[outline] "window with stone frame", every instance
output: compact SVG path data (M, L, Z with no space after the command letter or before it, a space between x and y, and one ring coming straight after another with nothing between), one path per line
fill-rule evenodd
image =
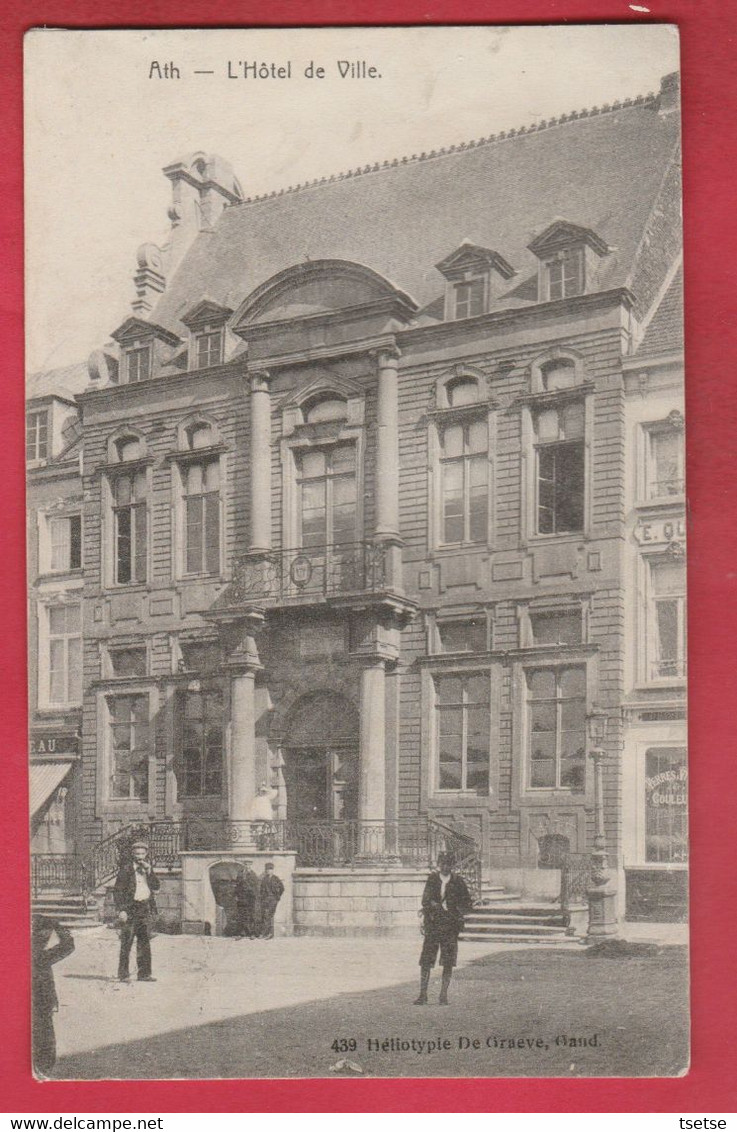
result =
M572 666L529 669L525 672L527 697L528 765L527 787L531 790L566 790L572 793L583 793L585 786L586 737L586 666Z
M684 491L684 438L682 417L676 412L668 420L647 426L645 430L646 496L648 500L657 498L682 495Z
M300 545L302 549L325 547L337 547L355 542L357 530L357 498L356 447L354 443L341 443L321 448L304 449L295 453L298 485Z
M454 318L458 320L477 316L484 313L485 283L483 277L460 282L455 284L453 292L454 298Z
M113 500L114 572L114 583L119 585L135 583L144 583L147 579L148 533L147 494L147 476L144 468L117 473L112 479L111 486Z
M441 517L440 531L442 544L483 543L488 539L489 483L488 422L484 417L463 422L452 422L440 427L440 495Z
M683 679L686 671L686 575L683 561L664 558L649 560L649 604L647 653L649 662L648 678L655 681L672 678Z
M553 534L583 531L584 525L585 485L585 406L583 400L576 399L557 405L538 408L533 413L536 479L536 534Z
M529 619L533 646L553 646L578 645L582 644L583 623L582 610L580 606L545 609L530 609Z
M437 753L436 782L438 791L462 791L489 794L490 737L490 679L488 673L450 673L435 676L436 749Z
M143 677L147 675L148 665L146 645L130 645L110 647L108 651L109 668L111 676L117 678Z
M109 759L110 775L110 799L115 800L148 801L149 758L151 753L151 737L149 715L149 698L147 694L113 695L107 698Z
M48 706L80 704L82 699L82 668L81 605L76 602L62 605L51 605L46 608L48 645Z
M445 618L439 615L436 621L437 649L441 653L483 653L488 651L488 623L485 613L474 616Z
M186 690L180 694L178 715L180 723L179 754L177 776L177 793L180 798L213 797L222 794L224 746L224 717L223 694L220 688L209 687L198 690Z
M223 358L223 333L222 328L212 329L206 328L195 335L196 367L200 369L221 365Z
M142 345L135 344L125 351L125 373L127 383L132 384L147 380L151 375L151 364L152 352L150 344Z
M48 553L48 572L58 573L81 569L82 563L82 518L80 514L73 515L55 515L47 517Z
M188 462L180 469L183 485L184 567L185 575L206 575L219 574L221 554L220 541L220 517L221 507L220 484L220 460L216 458L197 462Z
M26 462L48 459L48 411L45 409L40 411L31 411L26 414Z
M548 290L548 300L556 300L576 296L582 294L584 290L584 265L583 250L579 248L566 248L560 250L546 262L546 266Z

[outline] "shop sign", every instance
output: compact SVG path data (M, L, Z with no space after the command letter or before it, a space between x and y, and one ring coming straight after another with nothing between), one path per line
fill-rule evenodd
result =
M634 530L635 539L641 544L659 544L686 540L686 528L685 519L679 518L677 519L639 521Z
M646 795L647 805L655 807L686 807L688 791L688 769L686 765L676 769L665 770L645 780Z
M29 755L61 755L78 754L80 741L79 734L73 731L60 731L56 732L44 731L31 731L29 738Z

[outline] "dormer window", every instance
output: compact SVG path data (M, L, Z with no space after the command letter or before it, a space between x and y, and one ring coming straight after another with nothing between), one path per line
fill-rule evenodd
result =
M46 409L40 411L29 412L26 416L26 458L27 462L46 459L48 454L48 413Z
M548 287L548 298L551 300L567 298L584 293L584 266L582 249L578 248L573 249L569 248L559 251L554 258L547 263Z
M195 336L196 360L196 368L201 369L222 364L223 331L221 326L215 329L207 327Z
M454 290L454 316L456 320L478 316L484 312L484 292L485 288L483 279L474 279L469 281L456 284Z
M147 380L151 375L151 344L142 345L137 342L125 352L125 380L130 384Z

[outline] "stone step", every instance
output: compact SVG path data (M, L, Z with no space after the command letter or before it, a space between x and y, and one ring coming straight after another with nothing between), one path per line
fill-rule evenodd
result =
M472 932L463 932L459 937L461 941L484 943L506 943L519 944L570 947L580 948L580 944L571 937L563 935L540 936L536 935L513 935L507 934L491 935Z
M475 905L469 915L473 916L494 917L505 917L539 919L548 920L552 918L562 919L563 914L560 908L553 906L541 907L525 905L520 903L512 904Z
M544 935L565 934L565 926L561 924L542 924L534 922L505 922L484 921L468 923L464 930L480 934L493 934L506 933L511 935L524 934Z
M465 917L465 924L490 924L494 923L502 925L507 924L534 925L561 927L566 927L565 917L560 914L542 915L499 915L493 912L486 914L479 912L472 912Z
M482 903L495 904L501 902L511 902L522 900L521 894L511 894L502 890L498 892L491 892L487 893L482 890L480 898L476 903Z

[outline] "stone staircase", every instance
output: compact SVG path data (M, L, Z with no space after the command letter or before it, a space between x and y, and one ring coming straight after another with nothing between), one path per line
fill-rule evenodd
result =
M85 900L84 895L60 890L48 890L32 898L32 913L43 915L60 922L72 931L89 929L101 925L96 903Z
M566 932L567 919L558 904L523 900L522 895L508 892L501 886L482 882L480 898L475 902L472 912L465 917L464 929L460 936L461 940L477 942L513 942L527 945L572 944L575 940Z

